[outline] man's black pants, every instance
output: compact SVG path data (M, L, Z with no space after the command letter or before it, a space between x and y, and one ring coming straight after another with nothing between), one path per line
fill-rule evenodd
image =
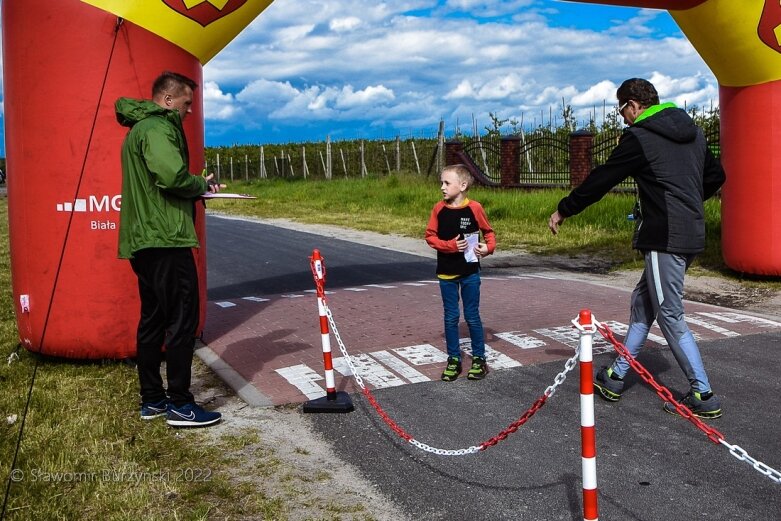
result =
M191 248L148 248L136 252L130 262L137 276L141 306L141 315L137 331L137 365L139 377L141 399L143 403L155 403L165 399L166 395L160 372L164 344L167 373L168 397L177 408L195 400L190 392L191 372L195 338L199 317L199 297L197 272Z

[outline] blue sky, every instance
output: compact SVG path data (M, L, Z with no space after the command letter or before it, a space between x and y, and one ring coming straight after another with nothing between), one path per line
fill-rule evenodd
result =
M392 3L375 0L277 0L204 68L204 113L207 146L296 142L378 137L435 135L439 120L443 118L449 135L457 127L471 134L473 117L481 129L490 123L489 112L518 121L528 129L561 114L562 101L574 108L578 120L585 124L593 111L600 122L604 105L613 108L615 88L627 77L646 77L655 83L663 100L708 107L719 102L716 79L666 11L593 5L551 0L400 0Z

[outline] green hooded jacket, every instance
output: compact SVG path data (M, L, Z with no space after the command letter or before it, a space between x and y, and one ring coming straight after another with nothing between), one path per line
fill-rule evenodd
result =
M178 111L166 109L150 101L125 98L119 98L115 104L116 116L119 123L130 128L122 146L121 159L123 176L118 249L118 258L132 258L134 253L144 248L177 247L199 247L194 225L194 200L207 191L207 181L201 176L191 175L188 168L189 152Z

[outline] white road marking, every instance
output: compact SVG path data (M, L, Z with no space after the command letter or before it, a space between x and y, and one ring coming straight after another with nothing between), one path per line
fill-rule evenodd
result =
M493 349L487 344L485 344L485 359L491 369L502 369L504 368L519 367L523 365L521 363ZM461 349L472 356L471 340L468 338L460 338L459 342Z
M717 325L690 315L685 315L685 321L699 326L710 330L728 337L735 337L740 336L740 334Z
M447 361L447 355L440 350L430 344L415 345L392 349L398 355L414 365L425 365L437 363L443 363Z
M741 321L726 317L721 315L724 315L720 313L698 312L697 314L718 320L728 323L738 323Z
M368 353L378 361L408 380L412 383L431 381L428 377L415 369L386 350L381 350L379 351Z
M274 370L292 385L299 389L308 399L316 399L326 395L326 391L322 389L319 385L313 382L324 380L324 376L319 374L305 364L286 367Z
M495 336L522 349L532 349L541 347L547 345L545 341L541 339L528 335L520 331L510 331L512 332L497 333Z
M383 388L403 385L406 383L397 376L389 371L382 365L370 357L369 354L351 355L352 362L361 378L372 385L376 388ZM345 376L353 375L344 357L333 358L333 368Z
M781 323L767 319L743 314L739 313L730 312L720 313L719 314L727 318L733 319L739 322L746 322L762 327L768 328L777 327L781 327Z
M271 300L267 298L264 298L251 296L249 297L244 297L241 299L256 302L266 302Z
M549 328L536 329L534 332L541 335L563 344L575 350L579 344L579 333L572 325ZM613 351L613 346L599 334L595 334L593 339L592 348L592 352L594 355Z
M216 305L222 308L227 308L236 306L236 304L232 302L224 301L218 301L220 302L215 302Z

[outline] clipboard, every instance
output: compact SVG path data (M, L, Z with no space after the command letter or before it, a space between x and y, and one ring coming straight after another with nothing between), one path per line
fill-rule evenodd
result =
M257 199L257 197L246 194L228 193L222 192L214 193L208 192L201 195L201 198L206 199Z

